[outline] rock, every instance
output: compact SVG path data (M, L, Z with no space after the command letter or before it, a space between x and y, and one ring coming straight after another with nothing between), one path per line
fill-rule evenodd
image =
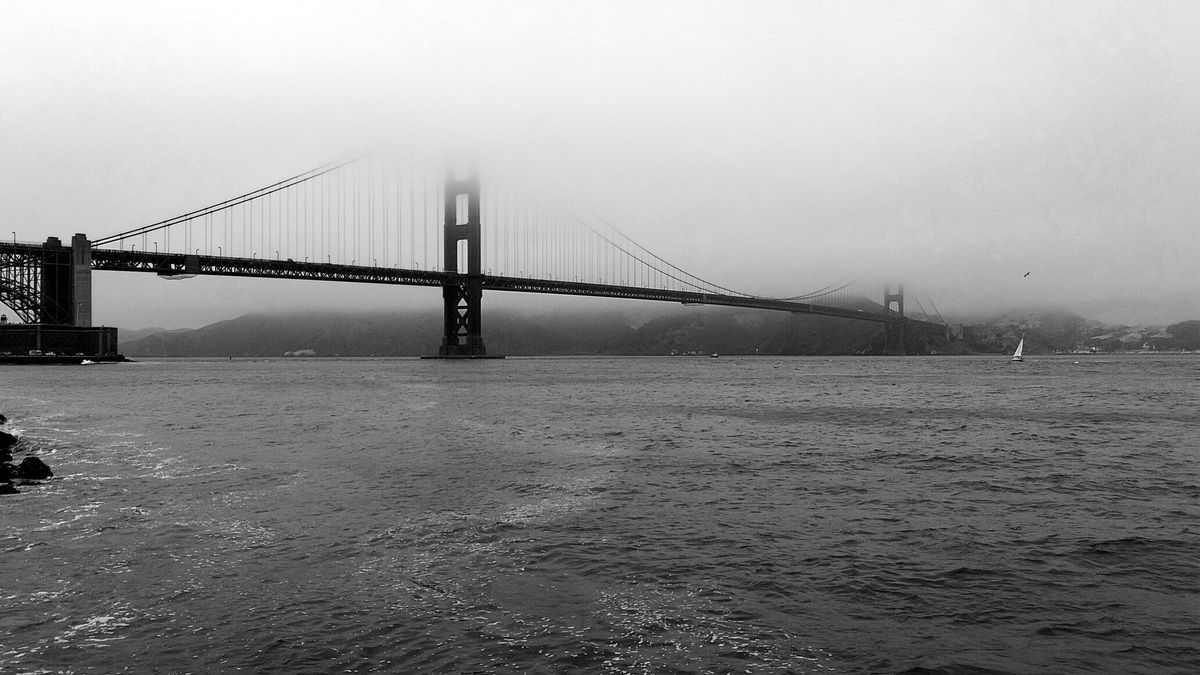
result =
M16 477L16 467L10 463L0 463L0 482L9 482Z
M19 490L14 486L10 483L0 483L0 495L7 494L18 494Z
M18 439L16 436L0 431L0 449L6 449L17 443Z
M2 425L6 423L7 422L7 418L2 414L0 414L0 425Z
M23 479L39 480L51 477L53 473L48 466L37 457L25 457L17 467L17 477Z
M0 462L10 462L14 460L10 452L6 449L0 449Z

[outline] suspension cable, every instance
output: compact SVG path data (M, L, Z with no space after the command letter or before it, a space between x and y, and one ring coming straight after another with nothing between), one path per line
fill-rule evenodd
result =
M346 160L332 162L261 188L227 200L168 219L130 230L98 239L92 242L93 246L101 246L123 239L156 231L199 217L270 195L302 182L318 177L358 161L362 156Z
M747 297L753 297L749 294L730 289L708 281L685 271L670 263L638 244L623 232L601 217L593 214L591 215L650 257L686 278L682 278L658 267L622 246L590 226L587 222L576 216L576 221L600 238L615 248L666 277L687 285L699 288L707 286L711 289L715 289L726 294Z

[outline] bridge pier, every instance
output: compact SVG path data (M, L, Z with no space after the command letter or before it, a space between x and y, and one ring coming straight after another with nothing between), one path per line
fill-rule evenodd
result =
M478 176L472 168L465 176L457 176L452 172L447 175L445 186L444 255L443 269L448 272L460 272L459 278L443 283L444 333L438 356L425 358L470 359L475 358L504 358L487 354L481 331L482 268L480 205L480 192ZM459 266L465 263L465 273Z
M65 247L57 237L49 237L43 245L39 261L40 273L39 305L36 314L36 321L41 324L82 327L90 327L92 321L91 245L84 234L78 233L73 236L70 247Z
M907 321L902 319L898 322L886 324L885 331L885 338L884 355L907 355L907 332L906 325Z
M72 252L71 260L72 272L73 307L74 311L72 325L78 327L92 327L92 278L91 243L84 234L76 233L72 238L71 246Z
M92 326L92 246L85 234L76 233L68 247L58 237L50 237L42 244L13 244L0 253L0 299L15 312L22 323L9 323L6 316L0 319L0 361L7 363L61 363L76 362L83 357L99 360L123 360L117 352L117 328Z

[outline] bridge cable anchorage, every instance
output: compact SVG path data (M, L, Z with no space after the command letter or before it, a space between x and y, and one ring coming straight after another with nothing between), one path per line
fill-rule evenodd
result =
M335 161L285 179L267 186L221 202L161 221L123 232L98 239L92 242L92 246L101 246L132 237L160 230L181 223L270 195L360 161L372 153L367 153L350 159Z

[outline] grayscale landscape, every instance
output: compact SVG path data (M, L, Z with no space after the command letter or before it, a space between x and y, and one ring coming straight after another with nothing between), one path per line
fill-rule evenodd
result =
M0 673L83 675L118 673L740 673L1055 674L1200 673L1200 273L1200 3L1163 0L497 0L210 0L0 1L0 620Z

